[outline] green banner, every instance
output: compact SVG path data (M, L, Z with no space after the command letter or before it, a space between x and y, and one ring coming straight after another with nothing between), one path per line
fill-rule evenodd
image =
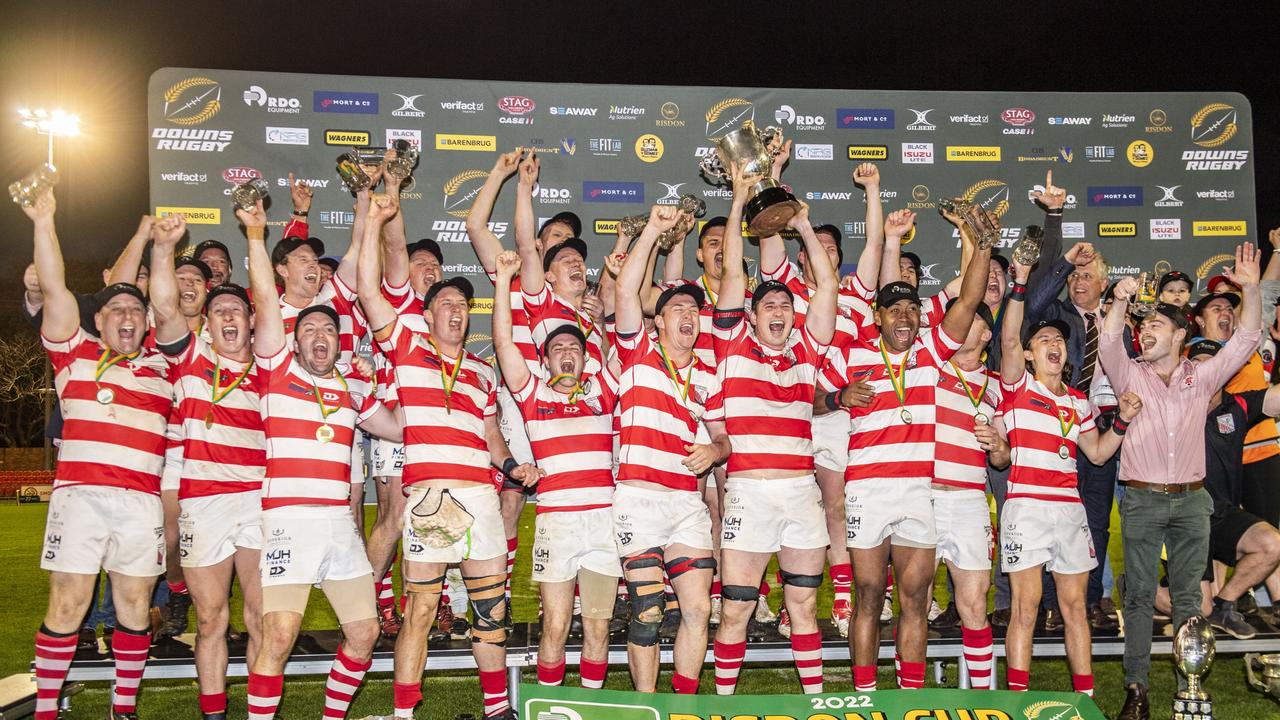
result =
M1106 720L1090 698L1076 693L985 691L941 689L880 691L867 693L830 693L818 695L737 695L733 696L653 694L523 684L520 688L523 720Z

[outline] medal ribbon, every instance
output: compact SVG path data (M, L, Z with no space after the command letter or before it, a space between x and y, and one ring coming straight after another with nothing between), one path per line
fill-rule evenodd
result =
M895 375L891 362L884 347L883 338L878 343L880 353L884 364L887 370L892 385L901 407L905 408L905 365L910 353L909 349L904 355L902 360L899 365L898 373Z
M571 373L564 373L553 376L547 383L552 388L565 379L572 379L575 383L575 387L569 392L568 401L571 404L575 403L577 399L585 395L585 391L581 383L579 376Z
M1073 406L1070 411L1070 421L1064 421L1062 418L1062 408L1055 403L1055 408L1058 410L1057 417L1060 426L1064 444L1076 422L1076 415Z
M984 398L989 384L990 376L984 373L984 382L981 391L976 395L973 393L969 384L966 380L962 371L955 365L954 361L949 361L959 380L970 402L976 410L980 407L981 403Z
M428 342L437 355L440 365L440 369L444 394L447 404L451 397L454 387L459 376L462 365L462 358L456 363L451 371L446 370L446 363L443 355L431 337L427 334L426 338Z
M327 418L342 407L341 404L335 406L331 408L325 405L317 382L312 377L313 387L313 392L321 412L323 421L327 426ZM335 376L342 386L344 391L349 392L347 383L339 370L335 366L334 370Z
M717 303L717 294L711 290L707 281L705 272L700 278L699 281L702 286L707 297L709 299L710 305L715 306Z
M100 356L95 373L95 385L100 384L101 379L107 370L125 360L132 360L136 358L140 355L141 350L135 351L134 353L126 355L120 354L115 354L108 348L104 348Z
M215 354L216 358L215 363L215 371L211 395L211 405L215 405L223 399L240 385L255 365L255 360L251 359L246 367L225 390L219 392L221 381L220 356Z
M659 352L663 360L670 379L681 397L683 403L687 404L687 402L693 367L695 363L691 361L689 365L689 369L682 383L680 379L679 374L673 363L666 354L661 342L657 343Z

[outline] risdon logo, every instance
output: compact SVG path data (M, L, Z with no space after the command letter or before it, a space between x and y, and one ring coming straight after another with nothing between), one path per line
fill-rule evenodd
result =
M1190 123L1193 143L1204 148L1216 148L1230 141L1238 132L1238 111L1231 105L1224 103L1212 103L1203 107L1192 116Z
M644 182L621 182L583 181L582 198L584 202L603 202L644 203Z
M166 120L177 125L189 126L204 123L218 113L220 109L221 86L218 82L206 77L191 77L183 80L171 86L165 91L163 112Z
M477 170L468 170L457 174L445 183L443 187L444 197L443 207L446 213L454 217L465 218L469 216L472 202L484 184L484 180L488 177L488 172Z
M719 138L732 131L737 129L748 120L754 120L754 105L748 100L741 98L728 98L713 105L705 114L706 124L706 138L711 139Z

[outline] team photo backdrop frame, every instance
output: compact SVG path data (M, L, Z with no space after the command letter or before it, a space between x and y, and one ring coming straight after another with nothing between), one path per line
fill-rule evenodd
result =
M714 148L711 140L751 119L759 126L776 125L796 144L783 179L811 208L811 219L842 228L847 273L865 239L863 194L849 179L857 162L874 161L881 167L884 212L906 207L918 212L916 233L908 248L922 256L921 292L933 293L958 272L958 233L936 213L938 198L959 195L981 203L1003 221L1001 248L1015 246L1025 225L1043 223L1043 214L1028 197L1052 168L1056 184L1068 189L1063 246L1086 239L1102 250L1114 276L1181 269L1196 279L1195 295L1231 256L1236 243L1257 238L1251 107L1244 95L1228 92L1039 93L848 90L589 84L404 78L165 68L151 75L148 94L150 198L155 214L186 213L192 244L215 238L231 247L238 281L245 282L245 242L229 200L234 185L261 176L271 186L269 245L278 240L291 208L286 180L290 171L314 187L310 233L324 241L328 255L340 256L349 243L354 199L342 186L335 169L337 156L353 147L407 140L422 149L413 190L401 196L408 238L434 237L443 246L446 276L466 275L478 289L468 349L490 357L490 284L469 245L464 226L471 203L498 155L519 146L536 148L543 162L533 204L539 222L565 209L581 216L592 277L615 241L617 220L691 192L707 201L709 216L727 213L732 193L700 176L697 163ZM500 194L489 225L508 248L513 247L514 178ZM687 242L685 276L695 277L694 242Z

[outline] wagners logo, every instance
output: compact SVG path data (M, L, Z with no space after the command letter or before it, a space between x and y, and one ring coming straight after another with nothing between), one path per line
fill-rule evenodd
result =
M320 112L354 114L378 114L379 110L378 93L358 92L313 91L313 112Z
M644 182L583 181L582 198L584 202L644 203Z
M343 130L327 129L325 132L325 144L335 146L368 146L371 141L370 133L366 131L352 130Z
M188 126L202 124L216 115L220 110L221 87L218 82L206 77L191 77L183 80L167 88L163 95L164 101L163 113L166 120L177 125Z
M886 108L837 108L837 126L846 129L893 129L895 125L895 110Z
M1137 233L1137 227L1136 223L1130 222L1099 222L1097 228L1097 233L1099 237L1135 237Z
M1193 236L1244 236L1247 232L1247 222L1242 220L1210 221L1195 220L1193 224Z
M1001 147L997 146L947 146L947 161L968 161L993 162L1001 160Z
M216 208L156 206L155 216L162 217L177 214L184 215L188 224L207 225L216 225L221 223L221 210Z
M1091 207L1143 206L1143 188L1139 186L1091 186L1087 188L1087 205Z
M709 108L705 115L706 123L706 135L708 139L718 138L738 128L748 120L754 120L754 105L748 100L741 98L727 98Z
M593 225L595 234L600 235L616 235L618 231L619 219L595 219Z
M888 151L887 146L881 145L849 145L847 148L847 156L849 160L886 160L888 156Z
M496 136L487 135L435 134L435 150L466 151L497 151Z

